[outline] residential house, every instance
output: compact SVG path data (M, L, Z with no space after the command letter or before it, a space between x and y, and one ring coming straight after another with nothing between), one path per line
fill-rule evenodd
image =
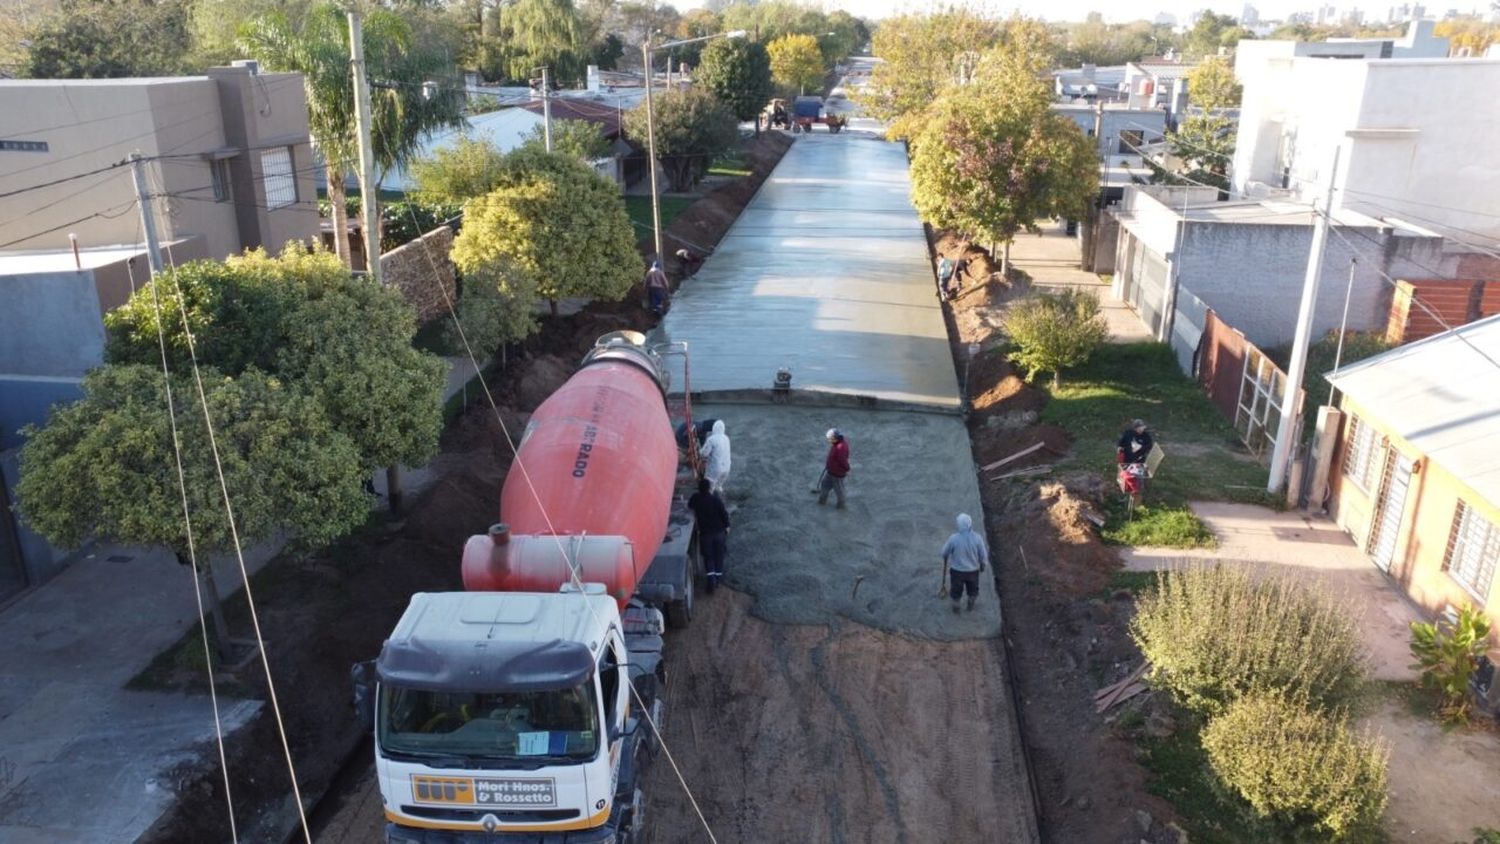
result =
M287 242L312 240L317 234L316 200L303 80L299 74L258 73L253 63L211 69L203 76L140 79L0 80L0 185L0 249L66 250L72 233L83 248L140 243L139 216L131 208L136 196L130 166L117 166L135 151L152 160L148 169L159 236L168 241L202 238L206 254L218 259L259 245L277 251Z
M1166 112L1156 108L1132 108L1124 103L1053 103L1051 109L1056 113L1072 119L1087 136L1095 139L1100 160L1108 166L1140 166L1143 146L1161 141L1166 133Z
M1055 95L1060 102L1080 101L1112 101L1125 99L1123 88L1126 68L1122 65L1101 67L1091 64L1085 64L1078 68L1062 69L1052 71Z
M543 117L525 109L513 107L467 117L463 128L445 128L424 137L415 158L419 160L432 157L439 151L453 147L462 139L467 138L489 143L502 152L509 152L521 146L530 135L544 125ZM406 168L398 167L384 175L380 185L385 189L405 191L414 188L414 181Z
M1330 512L1378 567L1402 584L1412 599L1436 615L1465 604L1485 610L1496 629L1500 629L1500 591L1493 586L1500 557L1500 407L1500 317L1492 317L1355 363L1327 376L1341 394L1340 441L1329 476Z
M1500 195L1500 145L1485 142L1500 134L1500 60L1401 57L1407 54L1393 48L1392 57L1328 58L1325 51L1368 42L1330 42L1313 46L1288 42L1245 42L1236 57L1236 72L1245 89L1231 179L1234 194L1247 197L1283 196L1308 202L1325 194L1332 171L1336 204L1374 216L1395 217L1464 239L1500 237L1495 197ZM1434 40L1446 56L1446 38ZM1341 151L1334 171L1335 150Z
M613 172L600 172L614 179L624 187L634 184L647 175L644 152L625 138L623 115L628 108L624 97L613 101L600 95L553 97L550 108L553 120L575 120L595 123L611 145L611 156L613 160ZM525 103L520 107L539 115L543 113L543 104L539 101Z
M131 168L120 163L137 150L149 159L145 169L160 241L172 262L224 257L255 246L278 250L289 242L315 239L318 223L302 76L294 74L258 74L253 65L210 69L205 76L151 79L0 80L0 292L0 601L57 573L63 558L15 520L8 492L17 478L16 450L22 425L45 422L50 406L79 397L81 376L104 360L103 315L127 300L133 288L148 277Z
M1185 372L1192 373L1205 313L1209 308L1261 348L1290 343L1295 329L1315 220L1311 206L1286 200L1241 200L1217 203L1217 189L1200 187L1128 186L1123 201L1108 212L1120 223L1111 295L1130 304L1156 338L1172 345ZM1327 238L1313 320L1313 333L1321 334L1342 324L1357 330L1385 329L1391 307L1392 288L1384 276L1442 277L1455 271L1459 258L1447 249L1443 238L1431 232L1371 217L1346 208L1333 213L1339 235Z
M1175 125L1175 119L1186 107L1188 96L1187 76L1198 64L1183 62L1170 58L1150 58L1127 64L1123 87L1127 97L1126 104L1133 109L1162 109L1172 116L1171 122Z

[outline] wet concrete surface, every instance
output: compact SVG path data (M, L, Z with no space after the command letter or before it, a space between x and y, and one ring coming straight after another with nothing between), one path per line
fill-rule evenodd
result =
M957 409L959 394L923 230L909 199L910 184L904 148L861 132L802 134L706 263L676 294L659 337L690 344L694 391L718 392L770 387L778 368L791 369L794 388L864 396L905 403Z
M992 577L981 577L981 600L975 611L955 616L937 593L943 570L939 550L953 530L957 513L968 512L982 532L983 518L966 428L959 417L926 413L789 407L772 404L718 405L694 405L697 417L724 419L732 444L734 463L727 488L733 523L726 569L729 586L755 596L754 613L767 621L786 624L824 624L841 617L884 630L940 640L997 636L1001 615ZM846 481L847 507L835 510L833 497L822 507L811 490L821 471L828 446L823 436L829 427L839 427L850 441L852 471Z

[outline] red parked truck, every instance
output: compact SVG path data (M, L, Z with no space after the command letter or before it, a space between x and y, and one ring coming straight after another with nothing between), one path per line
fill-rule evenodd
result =
M377 772L390 842L548 842L552 844L618 844L645 840L642 772L657 751L655 730L663 716L662 630L690 621L697 565L692 518L684 502L694 474L682 466L668 405L669 382L661 350L648 347L642 334L621 332L601 337L575 374L537 409L524 430L501 494L501 523L467 541L462 562L465 593L416 594L376 660L356 668L356 699L374 729Z

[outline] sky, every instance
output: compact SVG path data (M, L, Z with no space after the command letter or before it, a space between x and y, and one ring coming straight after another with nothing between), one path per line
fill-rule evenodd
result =
M1176 15L1182 24L1194 10L1205 8L1239 17L1245 0L1153 0L1149 2L1104 2L1100 0L968 0L962 4L1003 17L1015 12L1052 21L1082 21L1090 11L1101 11L1107 21L1120 22L1154 18L1160 11ZM1383 20L1391 7L1410 0L1320 0L1251 0L1263 20L1286 18L1287 14L1299 11L1313 11L1324 2L1342 9L1357 7L1364 9L1367 19ZM953 0L826 0L820 3L813 1L827 10L841 9L857 16L876 19L906 12L926 12L938 7L953 4ZM1473 0L1421 0L1429 16L1440 15L1450 7L1466 13L1477 8ZM680 10L702 6L702 0L681 0L671 3Z

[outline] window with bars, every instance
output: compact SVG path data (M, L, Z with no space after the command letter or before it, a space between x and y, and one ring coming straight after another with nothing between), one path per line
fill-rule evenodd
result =
M1381 440L1374 428L1362 422L1358 417L1351 415L1346 440L1344 459L1342 466L1343 475L1356 483L1359 487L1367 492L1373 491L1381 468Z
M267 210L274 210L294 204L297 200L295 176L289 147L279 147L261 151L260 157L262 186L264 190Z
M229 163L229 159L214 159L209 162L212 180L213 195L216 202L225 202L233 200Z
M1461 500L1456 507L1453 525L1444 560L1444 570L1482 604L1487 601L1497 562L1500 557L1500 528L1483 518Z

